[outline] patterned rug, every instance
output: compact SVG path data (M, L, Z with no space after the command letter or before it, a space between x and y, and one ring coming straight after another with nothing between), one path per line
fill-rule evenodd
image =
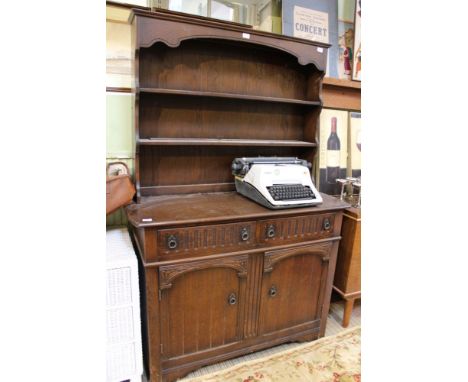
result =
M243 363L220 371L194 378L184 379L184 382L306 382L360 382L361 378L360 366L361 360L360 336L361 330L359 326L344 331L334 336L327 337L311 342L303 344L293 349L284 351L270 356Z

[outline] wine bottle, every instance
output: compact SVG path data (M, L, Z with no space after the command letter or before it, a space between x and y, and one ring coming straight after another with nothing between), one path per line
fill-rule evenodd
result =
M330 184L336 184L336 179L339 178L340 166L340 140L337 134L337 118L332 116L331 123L331 131L327 143L326 168L326 182Z

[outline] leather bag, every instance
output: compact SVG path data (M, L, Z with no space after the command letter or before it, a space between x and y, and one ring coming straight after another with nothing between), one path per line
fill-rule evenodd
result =
M107 215L117 210L121 207L131 203L136 191L133 183L132 183L129 170L127 166L124 162L112 162L107 165L106 175L106 213Z

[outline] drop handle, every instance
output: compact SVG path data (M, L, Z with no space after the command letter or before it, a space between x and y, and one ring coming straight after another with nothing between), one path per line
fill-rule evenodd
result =
M241 237L242 241L246 241L249 240L250 235L249 234L249 230L245 227L241 229Z
M273 285L269 290L269 296L271 297L275 297L277 294L277 290L276 286Z
M324 219L323 224L324 231L325 230L329 230L331 228L331 224L329 219L328 218Z
M228 301L229 305L235 305L237 302L237 298L235 293L231 293L228 297Z
M273 238L275 235L275 227L274 225L270 225L269 227L268 225L267 232L267 237L269 238Z
M167 238L167 246L169 249L173 249L177 248L178 244L177 236L171 235Z

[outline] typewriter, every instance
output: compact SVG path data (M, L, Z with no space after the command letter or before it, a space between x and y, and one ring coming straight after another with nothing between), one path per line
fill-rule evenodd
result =
M309 162L293 157L244 157L234 159L232 163L232 172L235 178L235 183L237 192L245 196L270 209L276 209L311 206L322 203L322 198L312 182L309 170L311 166Z

